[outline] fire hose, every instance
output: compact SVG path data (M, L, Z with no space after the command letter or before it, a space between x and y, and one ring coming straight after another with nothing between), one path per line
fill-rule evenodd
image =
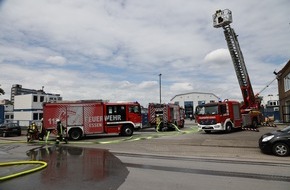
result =
M8 162L0 163L0 167L7 166L17 165L32 164L37 164L39 165L40 163L40 166L36 167L32 169L31 169L16 173L2 177L0 177L0 181L2 181L17 177L19 177L19 176L31 173L44 169L46 166L47 168L47 163L43 161L17 161L13 162Z

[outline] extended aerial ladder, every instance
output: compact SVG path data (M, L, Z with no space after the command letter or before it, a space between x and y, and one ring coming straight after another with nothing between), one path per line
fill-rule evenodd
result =
M258 98L254 94L250 80L247 70L242 52L238 41L237 36L233 28L231 28L230 23L232 23L232 14L230 10L226 9L224 10L217 10L215 14L213 16L213 26L216 28L220 28L221 26L224 30L224 34L232 60L235 70L239 83L242 93L244 103L243 104L241 108L242 109L257 109L257 111L260 107L260 102Z

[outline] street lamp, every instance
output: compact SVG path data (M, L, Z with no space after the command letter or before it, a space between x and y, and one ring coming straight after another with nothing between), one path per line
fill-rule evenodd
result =
M159 89L160 101L160 105L161 103L161 78L162 74L160 72L159 77Z

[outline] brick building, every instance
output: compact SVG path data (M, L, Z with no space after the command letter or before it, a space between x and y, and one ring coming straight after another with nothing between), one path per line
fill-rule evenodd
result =
M286 123L290 122L290 59L287 64L277 73L278 87L279 96L280 108L280 118L282 122Z

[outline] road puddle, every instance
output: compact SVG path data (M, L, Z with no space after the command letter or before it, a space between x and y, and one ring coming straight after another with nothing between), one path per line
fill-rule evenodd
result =
M128 176L129 172L125 165L115 156L107 150L90 148L85 148L61 146L54 146L50 147L44 147L33 149L26 153L30 160L38 160L47 162L47 167L41 171L26 175L6 181L0 185L5 189L22 189L23 185L27 190L31 185L31 189L38 187L43 190L48 189L68 189L72 190L77 189L109 189L111 190L118 189ZM10 183L13 186L9 186Z

